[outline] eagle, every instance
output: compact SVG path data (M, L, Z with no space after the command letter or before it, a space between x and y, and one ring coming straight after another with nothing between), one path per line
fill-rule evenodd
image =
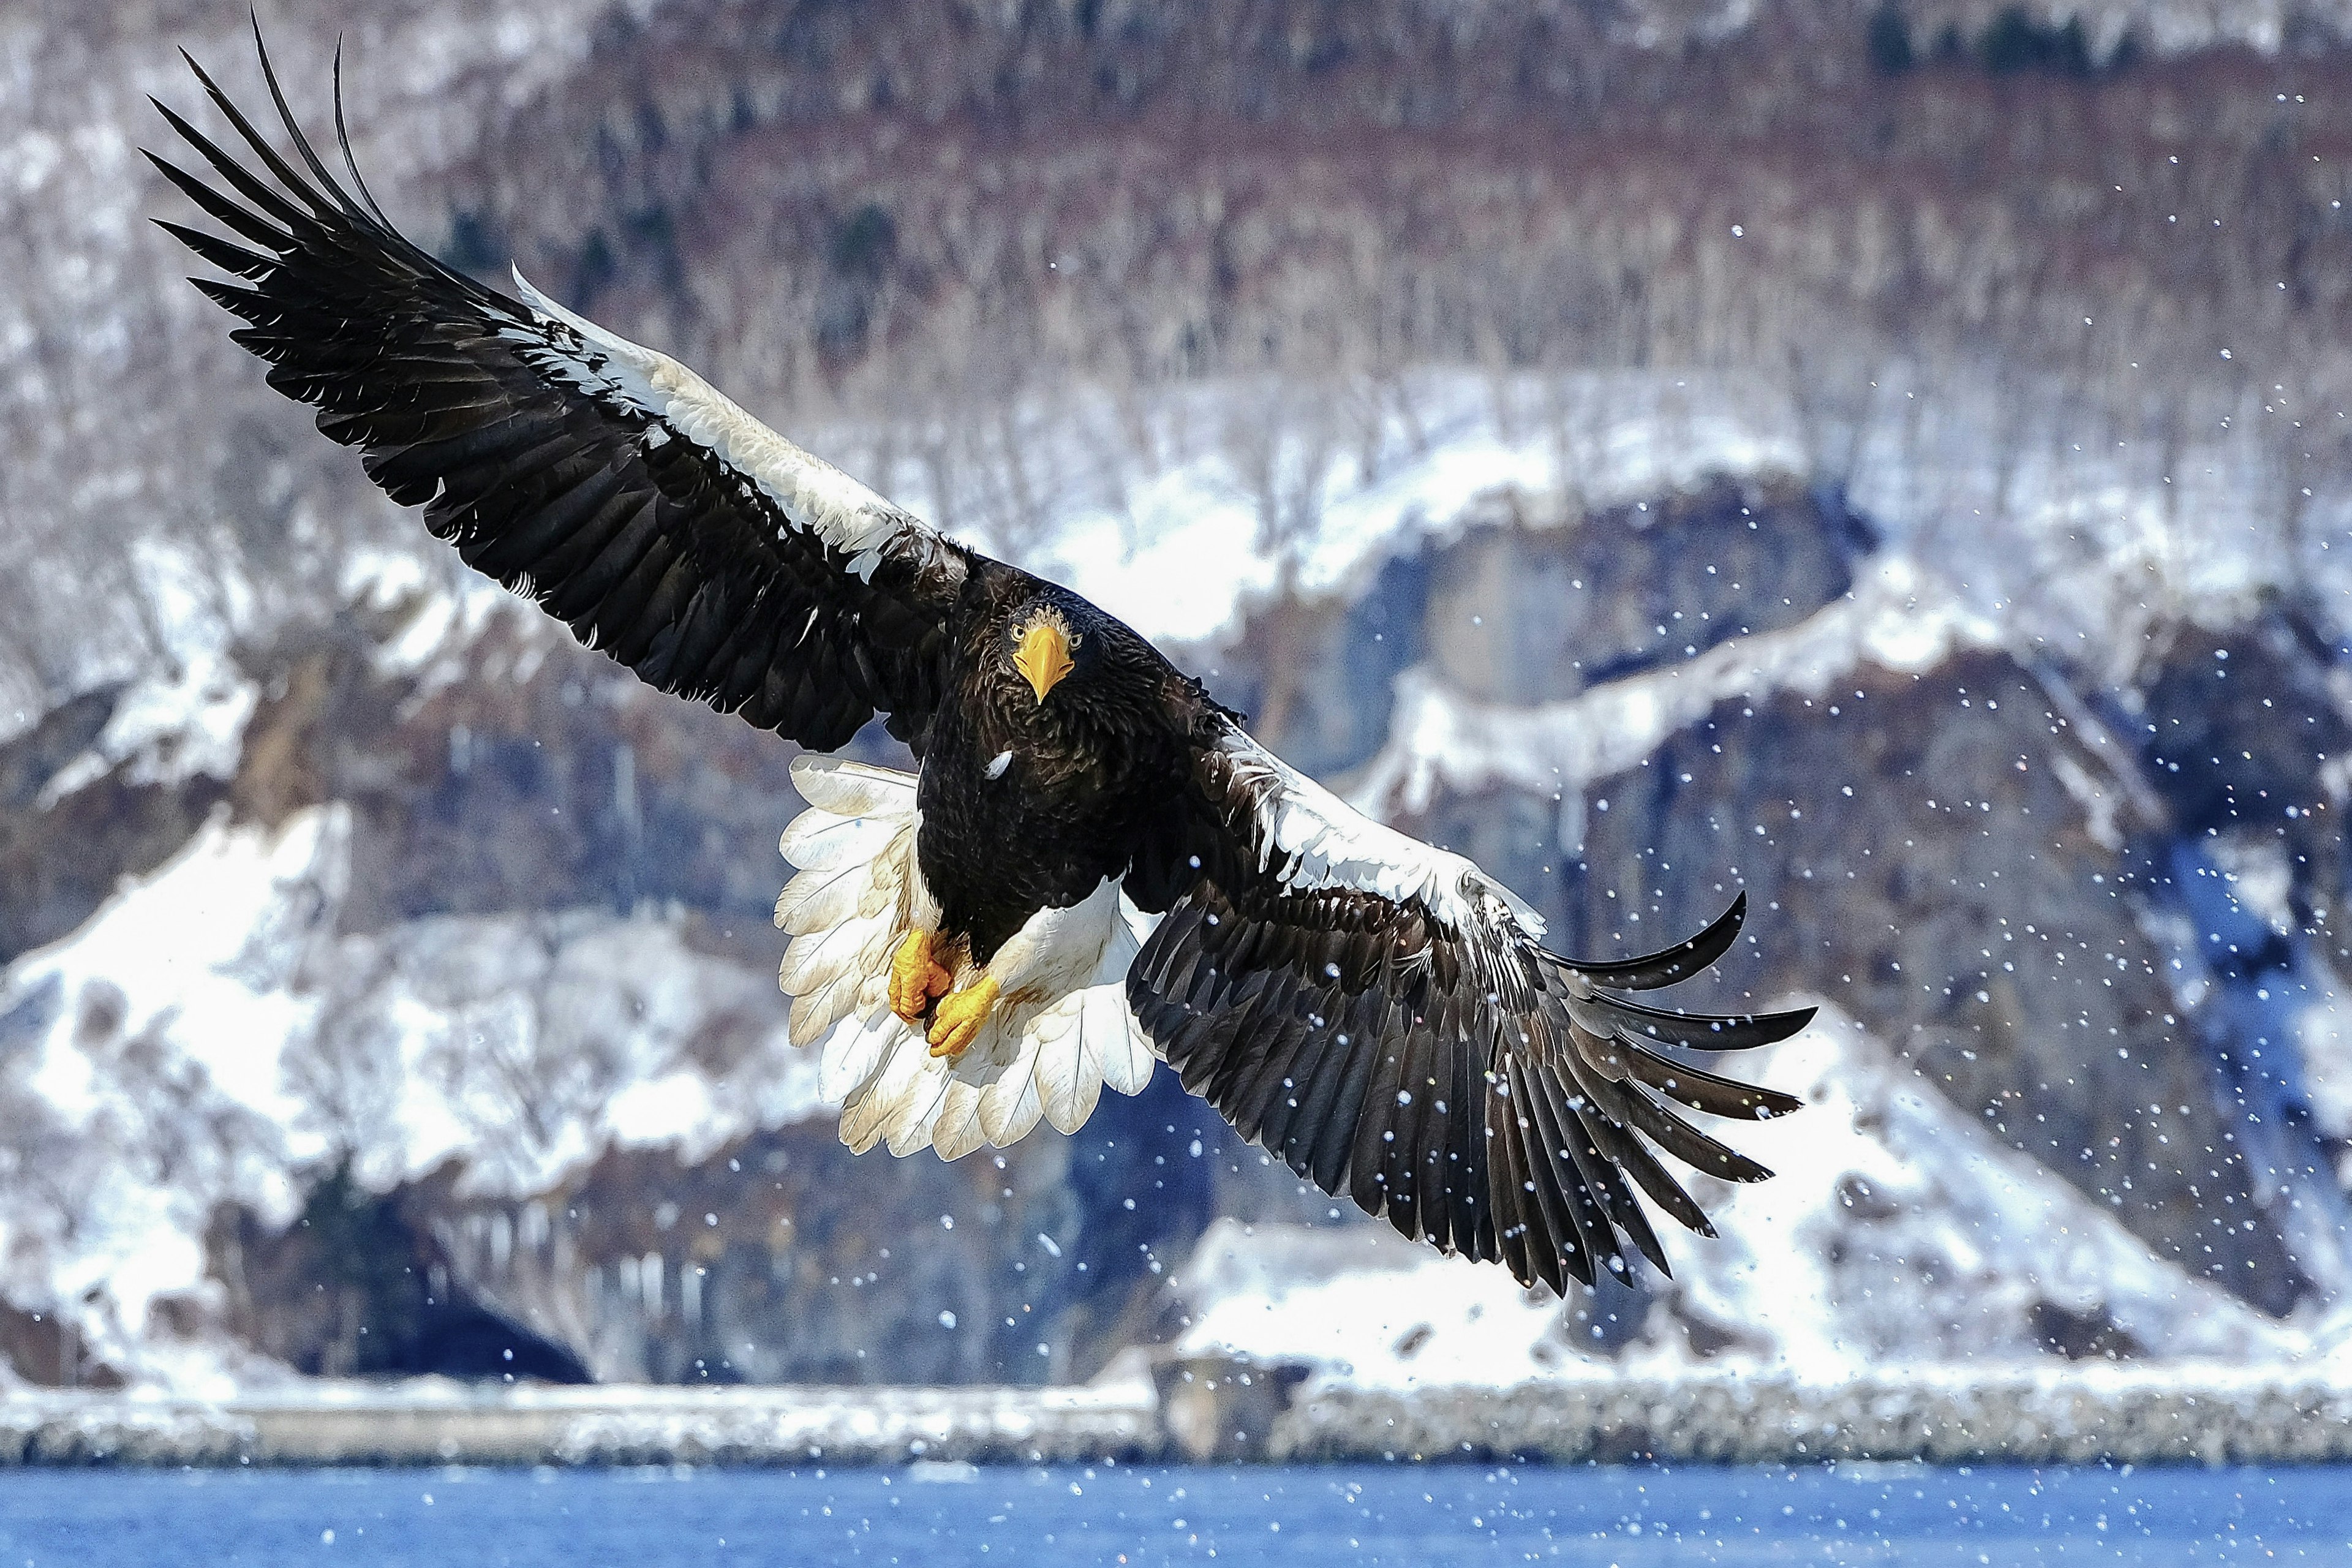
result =
M336 58L334 117L342 175L330 170L298 125L256 27L262 77L291 151L281 153L192 57L183 55L244 151L235 156L160 100L154 105L209 174L147 156L225 235L157 220L223 279L193 280L243 323L232 335L332 441L358 448L366 475L463 557L657 688L736 715L801 747L790 773L810 807L782 836L793 874L776 905L793 1042L815 1048L845 1144L957 1156L1087 1121L1105 1088L1135 1095L1164 1059L1183 1086L1299 1176L1416 1237L1556 1290L1629 1270L1621 1237L1663 1270L1668 1262L1639 1194L1691 1231L1715 1232L1661 1155L1735 1183L1770 1174L1679 1113L1760 1121L1798 1108L1795 1098L1713 1074L1688 1058L1786 1039L1812 1011L1709 1017L1635 999L1712 966L1741 930L1745 894L1696 937L1648 956L1588 963L1549 952L1538 911L1467 859L1372 821L1257 742L1232 710L1141 636L1079 595L956 542L768 428L681 363L566 310L514 273L515 298L455 270L403 236L370 193L352 154ZM877 719L918 762L911 774L831 756Z

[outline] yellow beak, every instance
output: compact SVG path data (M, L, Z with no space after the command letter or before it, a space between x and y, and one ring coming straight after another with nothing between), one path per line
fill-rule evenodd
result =
M1041 618L1031 625L1019 640L1013 660L1016 668L1032 687L1041 705L1051 689L1074 669L1065 632L1052 621Z

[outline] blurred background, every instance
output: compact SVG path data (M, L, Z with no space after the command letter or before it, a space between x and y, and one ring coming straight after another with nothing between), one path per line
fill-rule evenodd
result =
M1670 1237L1676 1269L1562 1303L1391 1237L1240 1143L1165 1075L1087 1125L964 1160L850 1158L784 1032L772 925L791 747L650 689L456 563L272 392L147 217L192 216L137 153L165 139L145 95L194 109L178 47L258 100L243 0L60 6L0 5L0 1384L232 1392L318 1375L908 1384L1084 1382L1156 1346L1303 1358L1362 1384L1504 1383L1584 1369L2196 1361L2352 1367L2352 944L2342 817L2352 799L2352 10L2330 0L495 0L259 8L292 101L319 132L339 36L356 152L385 206L445 260L497 281L509 258L557 299L696 366L757 415L972 543L1071 583L1185 659L1276 748L1386 820L1473 855L1545 911L1562 952L1602 958L1679 939L1747 889L1751 934L1687 1005L1822 1002L1821 1024L1748 1066L1811 1108L1732 1140L1783 1173L1758 1189L1699 1182L1724 1239Z

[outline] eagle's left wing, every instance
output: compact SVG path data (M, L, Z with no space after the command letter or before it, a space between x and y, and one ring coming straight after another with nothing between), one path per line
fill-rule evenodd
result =
M513 300L446 268L401 236L371 198L342 145L351 190L331 174L297 127L263 53L270 93L307 174L276 151L200 67L190 66L260 168L248 168L160 102L157 109L210 167L223 189L155 157L163 174L236 239L161 226L238 283L198 279L198 288L247 322L234 339L269 363L272 386L317 408L320 431L362 451L366 472L398 503L424 505L425 524L473 565L525 595L656 687L709 702L818 751L840 747L878 711L919 752L942 693L946 620L969 574L992 565L762 426L683 365L563 310L516 279L528 302Z
M1129 971L1129 1005L1185 1086L1302 1176L1444 1249L1505 1262L1523 1282L1592 1281L1596 1267L1622 1271L1619 1230L1661 1268L1666 1259L1629 1182L1684 1226L1711 1235L1706 1217L1652 1152L1652 1146L1708 1174L1751 1182L1769 1173L1688 1125L1666 1101L1723 1116L1760 1119L1797 1109L1794 1098L1702 1072L1673 1053L1747 1047L1784 1038L1806 1026L1812 1011L1715 1018L1651 1008L1620 994L1664 985L1703 971L1733 943L1745 910L1744 896L1704 932L1664 952L1613 963L1570 963L1541 948L1541 917L1470 862L1370 821L1220 717L1197 761L1169 911Z

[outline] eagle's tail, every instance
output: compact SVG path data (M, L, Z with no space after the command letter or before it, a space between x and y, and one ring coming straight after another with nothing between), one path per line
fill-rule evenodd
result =
M929 1145L950 1160L984 1145L1009 1146L1045 1119L1063 1131L1075 1131L1090 1114L1105 1085L1132 1095L1149 1080L1155 1057L1126 1003L1126 970L1139 948L1141 921L1114 884L1071 910L1052 911L1034 979L1006 993L972 1044L952 1059L932 1057L921 1029L900 1019L888 1005L891 956L909 931L929 927L938 915L915 859L916 779L911 775L835 758L803 754L792 764L794 784L812 805L784 833L781 850L798 870L777 900L776 923L793 935L779 973L782 989L793 996L790 1030L794 1045L821 1047L820 1091L842 1105L841 1139L860 1153L880 1141L898 1155Z

